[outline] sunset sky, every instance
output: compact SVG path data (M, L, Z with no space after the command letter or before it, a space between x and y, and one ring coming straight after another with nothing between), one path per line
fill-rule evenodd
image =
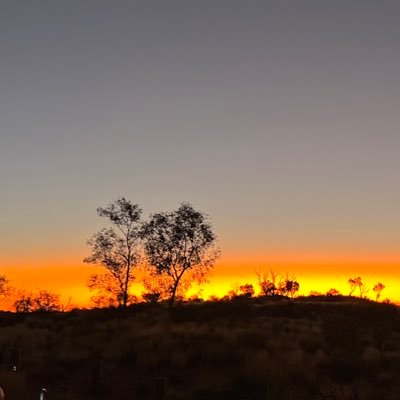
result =
M85 286L86 277L96 269L81 262L90 253L85 241L105 224L96 216L96 209L123 195L141 206L145 214L174 209L184 200L210 215L223 253L205 293L222 293L238 282L255 281L254 269L261 268L296 274L304 293L336 287L347 293L347 277L362 275L371 287L379 279L388 286L383 295L400 302L400 154L400 2L395 0L269 1L202 0L136 1L69 0L64 2L3 0L0 15L0 177L1 189L0 228L0 274L6 274L16 287L51 289L83 305L90 295Z

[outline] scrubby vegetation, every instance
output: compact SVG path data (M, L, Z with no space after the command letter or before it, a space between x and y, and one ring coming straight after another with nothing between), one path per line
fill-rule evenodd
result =
M65 313L2 313L0 319L0 385L6 390L6 398L12 400L38 399L41 387L48 389L49 399L59 400L102 399L161 399L162 385L166 390L164 399L212 400L277 399L283 400L342 399L397 399L400 388L400 316L397 306L341 296L317 296L293 299L269 297L251 298L243 296L231 301L190 302L170 310L165 305L154 303L134 305L124 310L120 309L75 310Z

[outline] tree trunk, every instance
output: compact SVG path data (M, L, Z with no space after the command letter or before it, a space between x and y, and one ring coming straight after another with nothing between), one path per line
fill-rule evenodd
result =
M169 304L169 309L173 309L172 308L175 302L176 294L177 289L179 284L180 278L180 276L174 283L172 290L171 299L170 297Z
M169 300L169 309L173 309L172 308L175 302L175 299L177 286L174 283L174 285L171 296Z
M127 306L128 300L128 296L126 290L123 295L123 301L122 308L126 308Z

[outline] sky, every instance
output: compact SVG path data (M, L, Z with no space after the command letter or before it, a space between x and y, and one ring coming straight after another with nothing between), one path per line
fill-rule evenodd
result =
M387 284L387 294L395 299L400 289L400 194L399 177L400 75L400 5L398 1L343 0L333 1L266 1L206 0L133 1L73 0L62 2L4 0L0 11L0 187L0 272L6 274L16 286L31 288L51 288L79 302L88 297L84 282L93 269L81 262L88 254L87 239L104 225L94 210L123 195L141 206L146 214L176 208L183 200L211 215L222 253L208 291L221 291L238 281L253 281L255 268L294 272L305 291L311 288L324 290L334 285L345 290L348 276L361 275L373 282L378 278Z

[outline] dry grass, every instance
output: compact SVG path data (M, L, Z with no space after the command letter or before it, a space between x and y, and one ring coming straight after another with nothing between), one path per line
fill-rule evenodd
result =
M168 382L167 400L187 399L192 400L303 400L322 399L324 395L337 400L350 400L397 399L400 379L400 321L398 308L392 306L343 298L335 301L308 299L275 302L261 299L184 305L170 313L161 306L135 306L123 313L117 310L74 311L63 314L2 315L1 319L0 342L0 385L4 387L10 400L37 399L41 387L46 386L53 400L107 399L153 399L154 379L160 376L166 377ZM18 363L17 373L11 370L12 363Z

